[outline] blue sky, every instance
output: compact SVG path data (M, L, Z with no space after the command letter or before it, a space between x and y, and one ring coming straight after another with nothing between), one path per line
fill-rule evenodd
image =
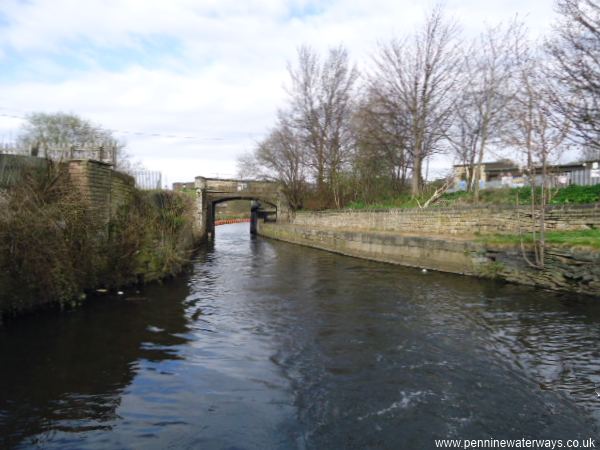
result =
M421 23L428 5L423 2L410 0L288 0L169 0L0 0L0 141L13 140L23 120L6 115L21 116L35 111L76 113L109 129L120 130L117 135L126 141L128 152L150 169L163 171L169 182L192 179L196 175L235 175L237 156L251 149L273 123L277 109L285 102L286 64L293 59L298 45L309 44L322 51L343 43L360 69L368 66L369 55L378 42L411 32ZM446 0L446 14L461 23L466 38L476 35L486 24L509 19L518 13L537 37L549 30L554 17L552 0ZM449 162L443 158L431 165L440 168ZM145 133L137 136L123 131Z

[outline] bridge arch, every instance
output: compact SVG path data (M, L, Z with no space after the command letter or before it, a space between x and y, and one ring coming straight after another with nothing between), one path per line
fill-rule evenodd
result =
M232 196L216 196L216 198L212 198L209 195L207 201L211 203L208 205L207 230L209 234L213 234L216 220L216 205L223 202L239 200L248 200L254 202L251 206L251 214L250 231L252 234L256 234L258 220L276 220L278 208L276 203L271 199L263 197L252 197L244 195L236 195Z
M264 181L195 177L197 215L196 222L197 235L201 238L210 238L214 236L215 209L218 203L236 200L252 200L260 203L263 207L257 207L253 212L251 224L251 231L255 231L257 220L272 219L288 212L287 202L282 194L279 184L274 182Z

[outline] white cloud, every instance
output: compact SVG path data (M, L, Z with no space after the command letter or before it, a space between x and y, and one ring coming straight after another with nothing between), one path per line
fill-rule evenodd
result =
M307 42L321 50L344 42L359 65L368 65L368 54L377 41L413 30L426 14L422 2L410 0L334 0L326 1L294 0L290 1L268 0L176 0L99 0L82 2L75 0L3 0L0 5L0 58L12 64L15 77L0 77L0 106L11 111L65 111L74 112L112 129L182 136L196 136L196 140L140 136L125 133L130 153L150 168L164 171L170 181L187 180L196 175L217 173L232 174L236 172L236 156L252 147L255 141L267 131L285 97L286 62L294 57L297 46ZM476 33L484 22L492 23L512 17L518 12L525 17L533 32L539 34L548 28L552 19L552 6L550 0L487 0L446 0L447 12L463 24L467 35ZM0 116L0 137L15 129L18 120Z

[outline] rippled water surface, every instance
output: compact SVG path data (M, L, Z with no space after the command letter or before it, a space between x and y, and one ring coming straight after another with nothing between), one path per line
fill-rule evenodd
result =
M598 437L600 421L600 345L600 300L548 293L527 288L364 261L250 236L246 224L218 227L215 243L199 254L189 276L121 298L99 298L70 313L48 312L12 321L0 329L0 447L64 449L147 448L256 449L433 448L435 438L577 438Z

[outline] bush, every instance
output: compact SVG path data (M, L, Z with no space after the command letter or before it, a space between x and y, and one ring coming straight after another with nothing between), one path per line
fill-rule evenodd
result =
M101 243L99 226L87 212L87 206L79 194L70 184L64 168L51 164L47 169L33 169L24 173L21 182L13 186L8 192L0 219L0 270L4 275L0 283L0 311L12 313L51 303L66 304L71 303L77 299L85 286L93 286L96 282L99 253Z
M85 291L100 287L115 288L143 279L153 280L176 274L188 260L193 247L192 234L192 200L187 196L170 192L152 192L134 191L131 201L119 209L109 223L99 221L95 215L90 213L90 206L70 182L66 167L50 163L47 169L33 169L22 174L22 181L12 187L0 199L3 206L0 210L0 314L13 314L48 305L75 305Z
M119 210L110 225L109 247L108 254L110 258L109 265L110 269L106 279L111 281L113 286L125 284L143 278L148 281L176 275L188 261L193 246L192 231L192 200L187 195L163 191L136 191L131 202Z

